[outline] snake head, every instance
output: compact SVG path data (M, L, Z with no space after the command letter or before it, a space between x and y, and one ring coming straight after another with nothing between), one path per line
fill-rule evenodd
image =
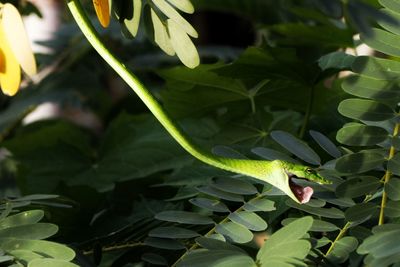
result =
M296 184L295 179L302 179L320 184L332 184L332 182L326 179L322 176L314 169L307 166L299 165L285 162L284 165L285 165L284 169L289 179L289 187L300 203L307 203L310 199L314 191L312 187L308 186L304 187L300 185Z

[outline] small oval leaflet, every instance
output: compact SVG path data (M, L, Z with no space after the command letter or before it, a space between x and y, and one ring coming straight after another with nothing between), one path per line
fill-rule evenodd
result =
M369 151L366 151L357 153L348 154L338 159L335 166L336 170L342 173L363 173L381 166L384 161L384 156L378 153Z
M211 218L193 212L181 211L164 211L155 215L155 218L159 220L165 221L174 222L185 224L204 225L210 224L214 224L214 222Z
M388 168L388 170L397 175L400 175L400 153L397 153L394 157L390 159L387 166Z
M226 205L218 200L214 199L203 198L197 197L199 198L194 198L189 200L189 202L196 206L216 212L230 212L230 211Z
M292 134L282 131L272 131L271 136L273 139L287 150L306 162L316 165L320 165L321 160L319 156L306 143L299 139L295 138Z
M211 186L202 186L204 187L199 187L198 190L203 193L219 198L230 201L239 202L243 202L244 200L243 196L241 195L231 193L223 191L220 190Z
M339 197L347 197L354 198L372 193L378 189L381 185L381 184L378 178L371 176L361 176L359 177L351 178L338 185L336 189L336 195Z
M392 118L396 115L394 111L388 106L373 100L360 99L356 98L346 99L339 104L338 109L339 113L349 118L362 120L373 121L380 121L387 120Z
M317 232L327 232L339 230L339 226L338 228L335 224L321 220L315 219L314 218L313 223L311 229L308 231ZM292 222L299 218L287 218L282 221L282 225L287 225Z
M400 200L400 179L398 178L392 177L389 182L385 184L385 191L387 194L387 195L391 200L398 201Z
M157 254L153 253L144 253L141 257L142 260L144 261L155 265L168 266L168 261L163 257Z
M358 124L354 123L348 126L345 126L338 131L336 137L339 142L346 145L355 146L370 146L378 144L384 141L389 137L389 133L384 129L380 127L364 125L365 124Z
M219 224L215 227L216 232L221 234L225 236L225 237L233 242L238 243L245 243L250 242L253 238L253 234L245 227L241 225L234 222L226 222L228 223Z
M172 227L159 227L151 230L148 234L151 237L166 238L170 238L183 239L196 237L200 236L198 233L192 230L186 229L185 228L170 226Z
M255 261L245 253L239 253L230 251L222 250L215 250L213 251L197 251L193 253L189 253L188 255L184 257L182 261L178 263L177 267L189 267L187 266L194 267L220 267L224 266L235 267L242 267L247 266L245 267L255 266Z
M373 216L378 210L378 208L376 204L369 202L365 202L367 203L361 203L354 205L356 206L351 207L345 211L345 216L346 220L350 222L354 222L358 223L359 222L363 222Z
M234 178L223 177L219 177L215 179L214 180L212 186L220 190L235 194L247 195L251 195L259 193L258 192L255 186L243 180L236 179Z
M361 35L361 40L365 42L367 45L380 52L384 53L388 55L395 56L397 57L400 56L400 48L399 44L400 40L400 36L397 35L389 32L388 31L376 28L374 28L373 27L371 36L369 36Z
M243 206L244 210L249 211L254 211L252 212L259 211L264 211L264 212L276 210L275 206L275 202L271 200L264 198L260 198L262 199L254 199L248 202Z
M145 244L149 246L162 249L173 250L180 250L185 249L185 246L183 244L176 240L172 239L167 239L151 237L147 237L144 241L144 245Z
M327 137L318 131L310 130L309 132L312 137L319 145L322 148L329 154L333 157L336 158L340 157L341 155L341 153L334 143Z
M242 212L237 212L231 213L228 217L230 220L236 223L240 224L244 226L248 229L255 231L262 231L266 229L268 225L267 224L262 218L255 213L254 212L244 211L240 211Z
M9 228L7 227L12 227L29 224L34 224L38 222L43 218L44 214L45 213L41 210L30 210L13 215L0 220L0 229Z
M279 159L277 160L282 160L294 163L300 163L288 155L279 151L274 150L269 148L261 147L256 147L251 150L251 152L261 157L262 158L269 160L274 160Z

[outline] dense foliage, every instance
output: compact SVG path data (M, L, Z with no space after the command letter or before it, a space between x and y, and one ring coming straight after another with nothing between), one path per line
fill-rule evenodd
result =
M269 185L202 164L183 150L155 119L137 97L100 58L87 42L65 9L66 19L56 38L45 44L56 51L53 55L35 55L42 73L14 97L0 96L0 195L0 266L244 266L400 266L400 244L397 239L400 232L400 146L398 110L400 95L400 0L301 1L229 0L214 1L192 0L195 12L183 18L186 29L186 43L175 43L171 49L160 37L178 28L168 25L167 18L181 16L176 10L159 8L162 1L113 1L113 18L107 30L98 28L107 47L114 51L153 93L182 127L198 144L216 154L234 158L277 159L302 163L315 167L334 184L324 185L298 181L315 189L310 203L299 205ZM52 118L28 123L26 119L39 105L54 102L59 110ZM25 1L10 1L23 12L39 12L32 6L24 5ZM364 43L371 48L370 55L357 56L357 48ZM85 9L95 17L94 9L88 2ZM197 50L202 63L190 70L196 63Z

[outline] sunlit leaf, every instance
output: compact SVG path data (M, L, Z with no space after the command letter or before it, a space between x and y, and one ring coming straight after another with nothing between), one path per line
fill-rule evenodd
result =
M393 56L400 56L400 45L399 47L400 36L377 28L373 28L371 36L369 37L361 35L361 40L367 44L367 45L380 52Z
M228 223L219 224L216 226L215 231L223 235L227 238L233 242L238 243L245 243L250 242L253 238L253 234L245 227L240 224L238 224L234 222L226 222Z
M320 165L320 159L318 155L304 142L303 141L296 138L292 135L289 133L282 131L274 131L270 133L272 138L286 149L301 159L309 163L317 165Z
M29 239L44 239L53 236L58 231L58 227L56 225L47 223L34 223L36 224L31 224L9 227L4 229L0 229L0 238L8 238Z
M170 23L171 24L173 24L173 30L174 30L179 27L180 34L178 35L186 35L187 34L195 38L199 37L195 29L165 0L152 0L152 1L160 10L162 12L169 18L167 21L170 34L171 35ZM171 20L175 23L172 23L168 22L169 21ZM172 36L171 39L175 39ZM179 55L178 50L177 53ZM190 39L189 37L186 38Z
M65 261L54 259L47 258L43 259L36 259L30 262L29 261L28 267L79 267L79 266L73 263Z
M45 213L41 210L30 210L13 215L0 220L0 230L6 228L19 226L23 225L34 224L38 222L43 218L44 214Z
M338 159L336 163L336 170L343 173L362 173L373 169L381 165L385 161L384 156L378 153L374 152L365 151L357 153L348 154Z
M110 22L110 13L109 0L93 0L93 4L97 15L97 17L100 23L104 28L108 27L108 26Z
M340 229L339 227L338 227L334 224L326 221L315 219L313 219L313 223L312 226L309 231L314 232L327 232L336 231ZM299 218L286 218L280 223L285 226Z
M125 18L124 23L130 34L134 37L136 36L138 31L142 9L142 0L133 0L133 9L134 13L132 19L126 19Z
M152 8L151 10L151 18L153 23L154 31L154 40L157 45L167 54L171 56L175 55L175 52L173 47L172 46L171 41L168 35L166 27L160 19L157 14Z
M190 14L194 12L194 8L190 1L191 0L168 0L168 2L169 2L182 11L186 13L190 13Z
M177 55L184 65L190 68L194 68L198 66L200 62L199 56L197 50L192 41L188 35L181 26L181 25L177 23L171 19L167 19L167 25L169 34L172 46L175 51ZM164 1L162 0L156 0L159 1Z
M338 131L336 137L339 142L343 144L354 146L368 146L375 145L382 142L387 138L388 138L389 134L386 130L380 127L364 125L364 124L353 123L349 125L346 125Z
M397 80L400 73L400 62L392 60L380 58L364 56L358 56L355 60L352 66L352 71L359 74L359 75L368 77L380 80Z
M198 225L207 224L213 224L214 222L213 220L206 216L201 215L193 212L181 211L162 211L164 212L157 213L155 216L156 219L164 221L175 222L185 224L194 224Z

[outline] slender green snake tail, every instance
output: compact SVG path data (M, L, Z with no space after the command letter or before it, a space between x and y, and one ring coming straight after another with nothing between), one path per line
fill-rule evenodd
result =
M272 161L232 159L216 156L211 153L204 150L196 145L178 126L154 97L131 71L124 66L104 45L101 41L99 36L85 13L79 0L68 0L68 6L75 20L83 33L93 47L100 55L118 74L134 91L169 133L185 150L198 159L210 165L229 171L246 175L263 181L271 184L281 190L295 201L301 203L306 203L310 198L313 192L310 187L304 187L294 184L291 177L296 177L305 179L322 184L329 184L330 182L325 179L312 169L308 167L277 160Z

